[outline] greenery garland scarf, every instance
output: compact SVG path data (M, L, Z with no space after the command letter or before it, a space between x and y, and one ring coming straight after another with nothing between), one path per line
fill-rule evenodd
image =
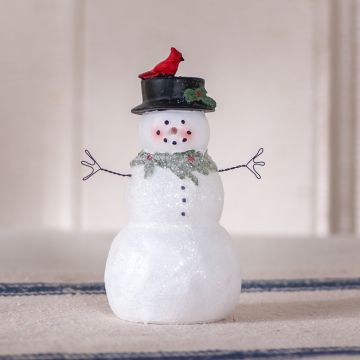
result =
M206 151L204 154L199 151L191 150L184 152L180 152L172 154L168 153L155 153L153 154L145 152L142 150L130 164L131 167L142 165L144 166L144 178L150 177L154 172L156 166L168 169L181 179L189 178L192 182L193 181L197 186L199 182L197 177L193 174L194 170L200 173L207 176L210 172L218 170L216 165Z

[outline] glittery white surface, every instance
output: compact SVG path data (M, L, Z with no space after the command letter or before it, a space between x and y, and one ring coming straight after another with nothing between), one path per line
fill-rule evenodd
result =
M141 224L129 223L118 235L113 242L109 255L106 268L105 279L107 295L110 305L115 314L121 318L126 320L149 323L192 323L212 321L223 319L233 311L237 303L240 289L240 279L236 260L227 232L219 225L207 226L171 225L164 223Z
M237 262L228 232L218 224L223 206L223 188L218 172L212 172L208 175L196 174L199 179L198 186L188 179L181 180L169 170L157 167L151 177L144 179L144 166L135 166L133 171L127 196L127 203L129 211L129 223L122 229L114 240L108 257L105 274L105 283L109 304L116 315L125 320L148 323L193 323L215 321L227 317L234 309L237 303L241 286L241 281ZM190 129L192 137L186 142L190 149L203 151L204 142L208 142L207 121L203 112L175 111L162 111L150 117L145 114L145 126L141 119L140 128L142 143L147 152L156 148L154 133L164 121L168 120L169 124L161 128L161 134L175 140L173 132L167 136L164 129L176 127L180 137ZM170 143L161 141L162 152L178 147ZM202 128L206 130L197 138ZM150 131L147 137L145 129ZM190 150L182 147L181 151Z
M150 222L165 224L203 225L207 226L219 222L223 206L223 189L220 177L217 172L213 172L208 175L196 174L199 181L199 185L195 185L191 180L187 179L181 180L169 170L156 167L153 175L149 179L144 179L144 170L142 166L133 168L133 176L130 181L130 185L127 197L129 216L130 221L143 223ZM180 214L185 212L185 217Z

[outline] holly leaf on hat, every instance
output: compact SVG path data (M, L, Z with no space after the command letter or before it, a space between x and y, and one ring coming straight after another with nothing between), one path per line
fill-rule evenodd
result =
M195 89L189 88L184 91L184 96L185 100L189 103L195 102L195 101L204 103L204 104L210 106L208 107L215 108L216 104L215 100L208 96L207 97L207 92L205 88L203 87L199 87Z
M194 101L196 101L195 94L195 93L194 89L189 88L185 90L184 93L185 100L189 103L190 103Z
M216 107L216 103L215 100L210 97L206 96L202 98L201 101L212 108L215 108Z

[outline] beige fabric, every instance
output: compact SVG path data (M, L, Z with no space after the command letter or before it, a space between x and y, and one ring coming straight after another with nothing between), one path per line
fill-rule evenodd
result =
M244 349L334 346L360 346L360 290L283 293L245 293L241 295L239 305L233 318L219 323L175 326L135 324L121 321L111 313L104 295L0 297L0 354L36 353L41 352L117 352L206 350L213 349L240 350ZM39 233L0 233L0 282L21 282L32 281L67 282L102 281L104 266L108 249L114 234L81 234L53 232ZM252 238L240 237L236 241L244 279L360 277L360 240L353 238Z
M234 350L245 349L360 345L360 291L330 291L326 292L272 293L252 293L242 294L238 308L233 317L219 323L192 325L143 325L121 321L111 313L104 295L83 295L0 297L0 350L2 354L50 352L103 352L175 351L221 349Z

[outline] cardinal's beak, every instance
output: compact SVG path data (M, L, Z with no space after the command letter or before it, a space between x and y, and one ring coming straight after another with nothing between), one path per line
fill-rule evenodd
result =
M185 58L181 57L180 61L184 61L184 59Z

